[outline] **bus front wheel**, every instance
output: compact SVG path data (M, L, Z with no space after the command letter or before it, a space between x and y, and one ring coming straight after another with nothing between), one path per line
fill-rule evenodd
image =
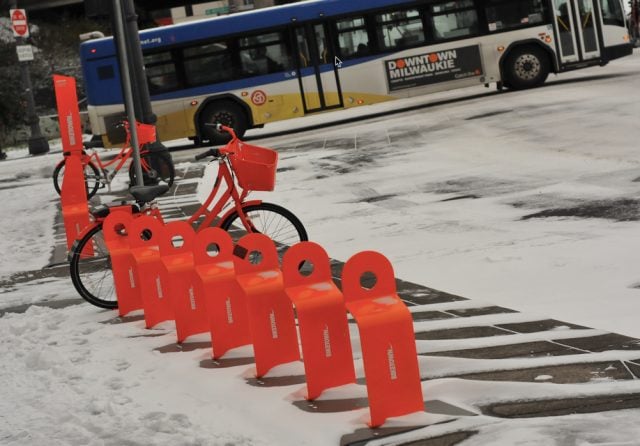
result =
M219 132L214 128L205 124L215 124L220 123L228 127L232 127L239 138L242 138L248 126L248 121L244 110L237 104L227 101L222 101L209 104L203 111L200 116L200 120L201 138L215 145L219 145L227 143L230 139L230 135L225 132Z
M504 69L505 78L504 84L510 88L517 90L536 87L542 85L548 76L550 69L550 63L547 54L541 49L535 46L523 46L514 49L508 56L505 62Z

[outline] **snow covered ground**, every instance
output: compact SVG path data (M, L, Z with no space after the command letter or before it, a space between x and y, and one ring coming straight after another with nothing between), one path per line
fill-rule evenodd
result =
M640 113L640 59L637 55L604 67L566 74L539 90L483 96L456 102L455 98L484 91L474 89L280 123L252 133L256 142L282 151L277 189L263 198L285 205L301 217L314 241L320 242L334 259L344 260L362 249L380 250L393 262L397 277L463 296L600 329L639 337L640 261L637 196L640 186L640 161L635 134ZM365 426L368 410L328 414L307 414L292 405L303 385L263 388L250 387L244 379L251 375L252 365L212 370L199 367L200 362L209 358L209 350L165 354L156 349L175 342L170 325L146 332L142 323L104 324L115 316L85 304L60 310L32 307L25 313L0 316L0 445L338 445L341 436ZM57 199L49 178L60 153L27 159L24 152L9 151L10 161L0 163L1 236L0 280L20 272L36 271L48 263L54 240L53 226ZM464 444L545 444L639 444L638 410L515 420L486 416L462 417L402 436L403 441L461 431L480 431ZM425 398L445 401L475 413L486 401L640 392L638 381L597 381L560 387L541 375L540 382L522 383L436 378L423 382ZM69 280L62 278L0 292L0 308L40 300L54 292L57 300L77 297ZM282 136L267 137L271 132L405 106L436 104L429 107ZM471 363L443 357L423 357L421 373L426 377L466 367ZM392 421L391 425L429 424L452 419L446 415L420 414ZM328 397L362 396L362 385L331 392ZM448 348L446 344L420 342L425 353ZM488 361L473 361L477 370L492 369ZM522 219L545 210L552 217ZM193 154L174 152L176 160ZM561 362L549 359L541 365Z
M609 66L559 76L542 89L493 95L383 116L370 120L259 141L267 146L291 148L282 153L276 193L264 198L285 204L303 218L312 239L327 247L330 256L343 260L362 249L378 250L390 258L400 278L472 298L477 298L519 310L640 337L640 324L636 323L640 299L640 251L638 243L640 208L640 154L637 131L640 118L640 59L637 55ZM527 215L556 209L559 216L523 219ZM431 103L459 96L460 91L427 98ZM262 132L276 130L273 125ZM426 102L422 97L412 103ZM483 92L471 88L468 93Z

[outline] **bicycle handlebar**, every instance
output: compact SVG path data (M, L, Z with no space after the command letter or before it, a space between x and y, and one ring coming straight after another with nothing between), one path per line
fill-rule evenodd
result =
M224 125L220 123L205 123L205 126L210 127L212 127L219 132L224 132L228 133L232 136L232 140L238 139L233 128Z

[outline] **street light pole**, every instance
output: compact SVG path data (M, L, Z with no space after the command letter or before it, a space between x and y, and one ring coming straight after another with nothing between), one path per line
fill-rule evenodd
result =
M141 109L136 111L137 119L146 124L156 124L157 118L152 109L151 104L150 94L147 82L137 20L138 20L134 5L133 0L122 0L123 15L125 30L124 30L129 51L129 60L131 77L133 85L138 97L138 104ZM165 152L164 156L170 159L170 155L166 147L159 141L157 140L146 147L150 152Z
M118 49L123 93L128 120L131 140L131 144L133 151L133 163L136 179L137 186L144 186L144 181L141 165L139 143L136 124L136 114L134 97L131 79L130 66L130 55L127 46L122 5L120 0L113 0L113 20L115 27L114 38Z
M49 149L48 141L42 135L39 123L39 118L36 112L29 66L27 61L19 62L22 86L25 89L23 94L27 103L27 118L26 120L30 127L30 136L28 140L28 147L30 155L38 155L47 153ZM24 37L16 37L16 45L23 45L26 43ZM10 9L17 9L17 0L10 0Z

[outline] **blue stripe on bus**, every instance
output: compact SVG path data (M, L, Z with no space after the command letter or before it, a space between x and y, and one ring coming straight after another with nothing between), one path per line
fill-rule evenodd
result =
M355 12L400 4L398 0L319 0L262 9L215 18L144 30L140 34L140 39L144 49L149 49L233 34L241 34L254 30L280 26L291 25L293 20L298 22L320 20L333 16L338 16ZM80 49L82 60L94 57L103 57L116 54L112 38L105 38L82 42Z

